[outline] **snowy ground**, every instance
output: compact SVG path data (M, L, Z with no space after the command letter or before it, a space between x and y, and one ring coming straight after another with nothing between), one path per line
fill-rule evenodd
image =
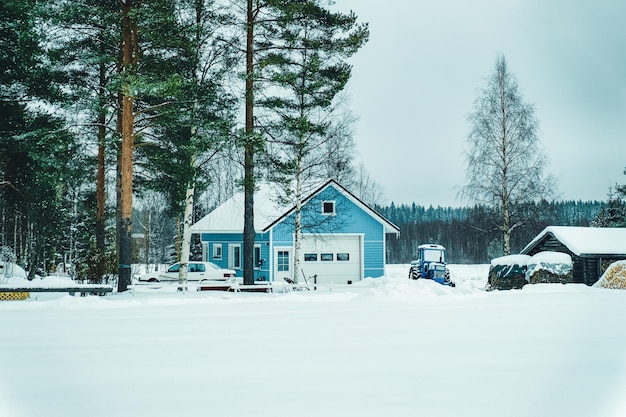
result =
M626 291L553 284L526 286L523 290L484 292L488 267L452 265L452 276L458 287L448 288L427 280L409 281L407 265L391 265L385 278L365 281L351 287L277 294L176 293L173 286L143 288L104 297L74 297L58 294L34 294L30 300L0 302L0 417L197 416L427 416L478 416L482 417L577 416L621 417L626 415Z

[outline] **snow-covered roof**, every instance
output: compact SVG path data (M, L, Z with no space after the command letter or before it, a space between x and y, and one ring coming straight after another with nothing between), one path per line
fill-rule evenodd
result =
M244 191L236 194L197 222L192 225L192 232L198 233L202 232L229 233L242 232L244 227ZM277 203L278 199L278 193L274 188L267 184L262 184L255 193L254 198L254 223L255 231L261 231L272 222L286 210L287 206Z
M526 265L531 256L527 255L513 254L515 255L508 255L496 258L491 260L491 266L502 266L506 265L507 266L518 265L522 266Z
M445 250L445 247L441 245L433 244L423 244L418 246L418 249L428 249L441 250Z
M572 260L570 255L566 253L549 251L542 251L532 256L528 261L528 265L534 265L542 263L549 264L565 264L572 265Z
M199 233L205 232L220 233L242 233L244 225L244 192L236 194L213 211L191 226L192 232ZM254 200L254 226L256 232L266 232L275 224L295 210L294 204L278 204L280 193L274 186L263 183L255 193ZM345 196L371 216L378 219L384 225L386 233L399 233L399 228L387 220L335 181L331 179L303 200L304 204L331 184Z
M546 235L551 234L577 256L586 255L626 255L626 228L597 228L565 226L548 226L527 245L520 253L529 253Z
M529 278L537 272L544 270L556 275L565 275L571 272L573 267L573 263L570 255L566 253L549 251L543 251L532 256L528 261L527 265L528 269L526 273L527 281L532 282Z

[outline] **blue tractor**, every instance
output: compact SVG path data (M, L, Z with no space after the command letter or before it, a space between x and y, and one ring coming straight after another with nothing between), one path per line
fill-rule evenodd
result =
M418 279L420 278L431 279L443 285L455 287L455 283L450 278L450 272L446 265L446 250L444 246L433 244L423 244L418 247L418 258L410 263L409 279Z

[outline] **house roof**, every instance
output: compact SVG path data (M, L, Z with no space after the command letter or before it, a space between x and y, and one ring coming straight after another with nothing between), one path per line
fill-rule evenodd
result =
M192 225L192 232L198 233L203 232L224 233L242 233L244 226L244 192L238 192L214 210ZM287 209L287 206L277 203L277 191L268 184L261 184L255 193L254 200L254 225L255 231L261 231L269 224Z
M626 228L597 228L583 227L561 226L548 226L529 243L521 252L524 254L529 252L542 241L546 236L551 235L568 248L573 253L578 256L585 255L626 255Z
M219 233L242 233L244 224L244 193L240 192L235 195L191 226L191 230L196 233L206 232ZM295 205L279 204L278 190L268 184L262 184L255 193L254 202L254 224L256 232L267 232L276 224L295 211ZM335 181L329 180L302 200L304 204L325 189L332 185L347 198L385 226L385 233L399 233L399 228L390 222Z

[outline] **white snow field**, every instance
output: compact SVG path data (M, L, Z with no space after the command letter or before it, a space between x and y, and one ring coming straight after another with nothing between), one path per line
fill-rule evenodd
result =
M484 292L488 266L451 266L455 289L426 280L407 280L408 265L390 265L385 278L367 279L350 287L268 294L201 292L175 293L175 287L143 288L103 297L34 294L26 301L0 301L0 417L248 416L266 417L299 416L361 416L600 417L626 417L626 291L596 288L572 284L539 284L519 290Z

